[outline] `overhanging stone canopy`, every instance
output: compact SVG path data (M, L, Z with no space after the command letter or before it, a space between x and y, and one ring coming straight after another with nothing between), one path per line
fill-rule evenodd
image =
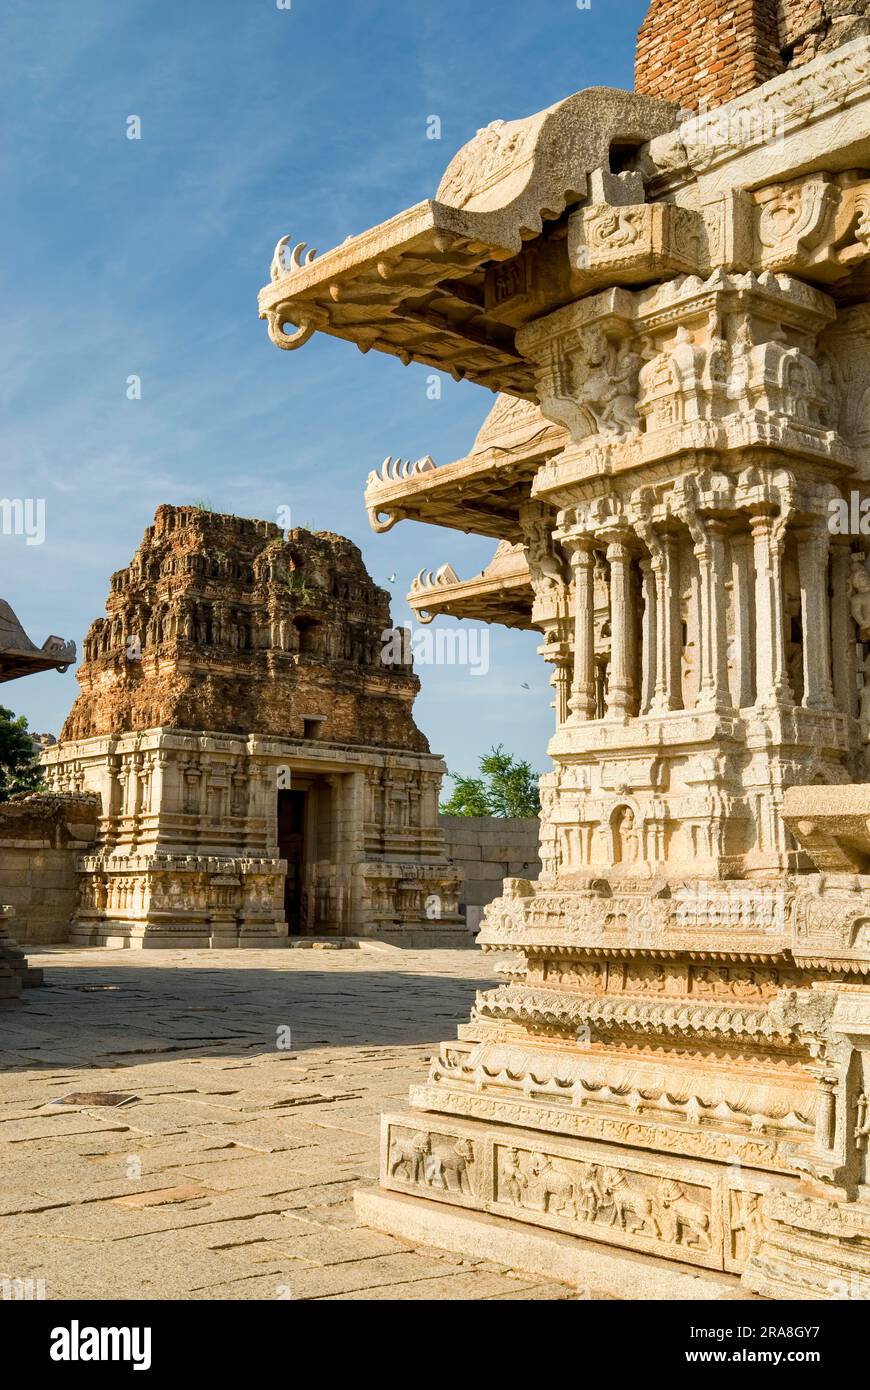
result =
M76 644L55 636L50 636L40 649L30 640L9 604L0 599L0 683L45 670L54 669L63 674L74 661L76 656Z
M492 560L481 574L462 581L448 563L435 570L420 570L407 599L420 622L430 622L438 614L531 629L533 596L525 548L523 522L532 482L539 468L567 444L568 432L543 417L536 403L501 393L478 434L468 457L438 468L430 457L413 463L390 459L369 475L365 499L371 525L378 533L390 530L399 520L411 519L501 538Z
M507 622L539 628L556 692L551 772L542 779L541 880L510 880L485 917L479 944L523 958L501 987L481 993L457 1042L445 1043L407 1113L384 1116L381 1193L359 1200L370 1222L401 1233L425 1228L454 1249L477 1237L485 1213L488 1248L541 1261L540 1244L522 1245L522 1230L555 1231L741 1275L747 1288L775 1297L828 1298L837 1282L870 1281L870 874L870 547L864 534L830 526L849 499L870 500L870 45L865 37L771 80L724 107L684 121L662 104L581 95L526 122L488 128L456 157L434 202L403 217L439 222L446 185L477 231L463 285L477 290L476 315L454 294L457 270L429 262L426 284L346 310L355 286L367 295L379 254L402 244L400 218L277 280L260 298L276 342L286 319L299 328L278 345L293 348L317 330L462 374L516 400L493 413L500 429L515 408L524 425L513 438L439 469L429 458L369 475L365 502L376 531L413 518L497 538L497 556L477 580L463 580L447 565L421 572L410 597L416 611ZM639 113L670 126L638 141ZM561 143L548 138L554 112L562 113ZM421 334L418 292L426 301L426 334Z
M468 456L439 468L430 456L416 461L387 458L379 469L370 472L364 497L372 529L380 533L391 530L399 520L412 519L514 542L523 538L519 515L535 473L548 458L562 450L567 442L567 431L544 418L536 404L508 395L500 395L481 429Z
M448 563L435 572L422 570L416 577L407 598L412 610L423 624L431 623L438 614L521 628L533 628L531 613L534 598L530 572L523 544L503 541L482 573L462 581Z
M460 151L448 167L434 200L426 201L318 258L297 245L286 264L287 236L279 241L271 267L271 283L259 293L260 317L266 320L271 340L282 349L296 350L318 330L354 342L364 353L374 348L409 362L415 360L492 388L534 398L534 381L529 365L516 350L514 334L518 321L511 307L525 266L521 254L524 242L534 238L542 272L552 264L557 273L561 249L540 234L586 195L588 175L673 127L676 106L606 88L583 91L526 120L493 122ZM566 302L573 294L567 282L560 288Z

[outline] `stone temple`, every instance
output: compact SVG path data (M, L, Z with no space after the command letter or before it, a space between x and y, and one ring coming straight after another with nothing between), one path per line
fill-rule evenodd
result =
M457 909L459 881L447 860L437 818L443 766L413 722L412 707L419 683L399 643L390 643L389 595L370 580L356 545L330 532L282 531L277 525L186 507L161 506L130 566L113 576L105 616L93 623L85 639L80 692L57 743L43 753L44 772L52 793L98 793L101 807L97 846L80 860L80 902L69 932L73 943L132 946L281 946L290 937L380 936L406 944L467 944L467 931Z
M510 879L485 916L479 944L510 961L503 985L481 993L457 1041L445 1042L403 1112L383 1116L381 1189L358 1197L364 1220L389 1231L582 1281L587 1240L742 1277L744 1289L779 1298L865 1297L870 1284L870 530L860 525L870 499L870 28L861 3L832 23L823 5L703 3L697 25L684 4L655 0L640 38L637 93L588 89L525 119L494 120L452 159L434 196L315 259L278 249L259 306L274 345L292 352L318 331L500 392L491 421L463 460L389 464L369 478L365 504L378 531L410 519L489 535L499 548L485 573L464 582L447 563L421 574L410 597L417 610L538 628L555 686L552 770L542 781L541 879Z

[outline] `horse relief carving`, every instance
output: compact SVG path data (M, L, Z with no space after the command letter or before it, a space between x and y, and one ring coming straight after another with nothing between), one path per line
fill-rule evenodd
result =
M709 1208L694 1195L703 1191L675 1179L657 1180L606 1165L556 1160L540 1152L526 1152L508 1147L499 1156L497 1199L526 1210L566 1218L575 1223L597 1225L705 1254L711 1250L711 1218Z
M463 1136L452 1142L449 1137L434 1136L436 1140L442 1138L441 1144L433 1145L433 1136L424 1130L409 1136L391 1134L388 1168L390 1178L399 1178L411 1183L446 1192L473 1195L473 1167L475 1160L474 1143Z

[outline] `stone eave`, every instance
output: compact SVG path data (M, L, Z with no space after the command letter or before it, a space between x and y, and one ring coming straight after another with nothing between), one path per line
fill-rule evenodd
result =
M444 566L433 574L424 570L417 576L407 597L407 602L421 623L428 624L439 614L453 617L532 630L536 627L532 620L532 606L534 597L527 560L522 547L518 546L503 552L501 546L490 563L480 574L466 580L457 579L449 566Z
M381 470L370 473L365 492L365 503L373 530L380 533L390 530L400 520L408 519L514 542L522 539L518 509L528 498L532 481L540 466L566 446L568 435L561 427L546 422L538 438L512 447L490 447L441 467L431 466L431 459L403 466L400 461L386 460ZM416 472L424 462L428 467Z
M0 683L52 669L64 673L76 659L76 645L52 634L40 649L30 640L10 606L0 599Z
M271 341L287 351L301 347L316 330L354 343L365 353L372 348L449 373L456 379L469 379L493 389L508 388L521 395L533 393L532 373L514 349L512 330L484 314L482 287L471 278L487 264L510 258L516 251L496 239L492 215L472 214L428 200L351 239L317 259L293 264L282 272L273 260L274 279L258 296L260 318L266 320ZM296 325L296 333L284 333L286 324Z
M459 151L447 168L436 196L343 243L319 259L301 243L284 259L290 238L281 238L273 257L270 283L259 294L259 312L276 347L294 351L318 331L354 342L363 351L375 349L445 371L455 377L534 399L533 371L515 350L512 328L498 314L499 299L484 282L484 269L518 255L522 247L586 196L589 173L609 166L612 148L637 148L673 126L677 112L674 104L604 87L579 92L524 120L492 123Z

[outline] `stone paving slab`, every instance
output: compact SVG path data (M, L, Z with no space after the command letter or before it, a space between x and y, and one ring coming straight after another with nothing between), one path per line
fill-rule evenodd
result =
M576 1296L568 1287L484 1261L410 1243L359 1225L353 1191L376 1183L380 1113L405 1103L409 1085L424 1078L429 1056L467 1017L475 990L493 985L481 956L469 951L274 951L150 952L36 947L30 949L31 963L45 967L47 988L0 1012L0 1279L44 1279L47 1299L125 1298L314 1300L563 1299ZM122 1105L98 1105L92 1093L118 1093L132 1097ZM290 1027L290 1049L279 1047L280 1030ZM79 1093L87 1102L56 1104Z

